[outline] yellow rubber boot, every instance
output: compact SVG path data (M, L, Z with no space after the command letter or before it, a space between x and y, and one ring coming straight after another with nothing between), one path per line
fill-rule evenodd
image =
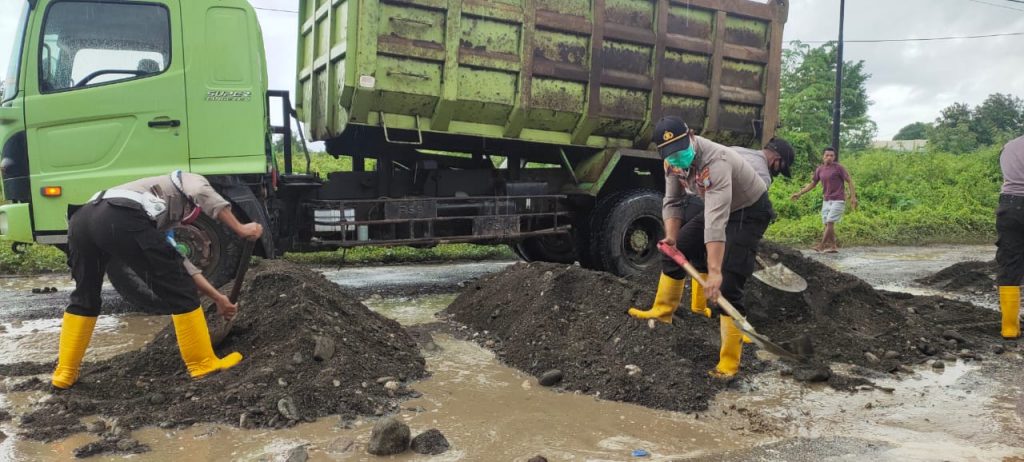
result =
M180 352L183 359L192 378L200 378L214 372L228 369L236 365L243 359L241 354L234 352L222 358L218 358L214 353L203 309L200 307L188 313L172 316Z
M1002 316L1002 322L1001 335L1006 339L1014 339L1020 337L1020 319L1019 315L1020 311L1020 286L999 286L999 291L1000 305Z
M731 378L738 373L742 352L742 333L735 325L732 318L727 316L722 315L720 318L720 331L721 339L720 360L715 369L708 372L712 377L723 379Z
M707 300L704 293L703 287L697 279L691 277L691 311L695 314L711 318L711 311L707 304ZM700 273L701 280L707 277L707 273Z
M81 363L91 338L96 323L97 317L81 316L65 312L63 318L59 343L58 364L53 374L51 382L54 387L62 389L68 389L75 383L79 377Z
M656 296L653 306L650 310L644 311L634 308L628 309L628 314L633 317L639 319L656 319L661 322L671 324L673 314L680 302L685 285L684 280L676 280L662 273L660 278Z

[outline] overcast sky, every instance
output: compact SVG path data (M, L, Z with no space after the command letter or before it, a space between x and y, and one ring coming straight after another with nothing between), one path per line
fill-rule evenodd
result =
M978 104L989 94L999 92L1024 96L1024 35L1006 37L918 42L882 43L847 43L845 60L864 60L871 77L868 83L869 98L874 102L868 114L879 126L879 139L889 139L904 125L917 121L934 121L941 109L955 102ZM846 6L846 40L923 38L1024 32L1024 3L1007 0L849 0ZM277 89L294 89L294 75L296 15L292 13L258 10L267 50L270 87ZM818 41L834 39L838 28L838 0L792 0L785 35L786 40ZM5 75L17 19L23 0L0 0L0 76ZM257 7L296 10L298 2L285 0L250 0Z

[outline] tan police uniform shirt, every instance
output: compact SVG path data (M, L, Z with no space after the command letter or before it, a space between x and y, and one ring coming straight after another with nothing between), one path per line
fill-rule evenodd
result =
M663 219L674 218L682 219L686 190L699 194L704 200L705 227L704 242L724 242L726 238L725 227L731 212L754 205L767 190L765 183L745 160L732 149L699 136L694 136L693 140L696 154L693 164L684 177L675 174L666 169L666 191L663 203Z
M170 173L164 175L140 179L110 189L122 189L142 193L148 192L165 201L168 209L156 217L155 223L158 230L164 232L176 226L191 209L187 199L181 194L172 182ZM231 204L217 193L205 177L197 174L182 172L182 189L202 210L204 214L215 219L222 210ZM202 272L185 257L184 266L190 276ZM115 201L124 199L109 199Z

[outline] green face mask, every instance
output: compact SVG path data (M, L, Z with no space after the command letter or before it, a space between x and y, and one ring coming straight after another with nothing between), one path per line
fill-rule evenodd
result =
M667 157L666 160L671 166L681 169L688 169L691 165L695 156L695 151L692 142L687 149L677 152Z

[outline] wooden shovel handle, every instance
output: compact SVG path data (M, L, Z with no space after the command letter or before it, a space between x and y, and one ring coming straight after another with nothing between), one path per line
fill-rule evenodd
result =
M252 253L256 242L248 239L245 243L236 272L232 288L228 297L231 303L237 303L245 276L248 269Z

